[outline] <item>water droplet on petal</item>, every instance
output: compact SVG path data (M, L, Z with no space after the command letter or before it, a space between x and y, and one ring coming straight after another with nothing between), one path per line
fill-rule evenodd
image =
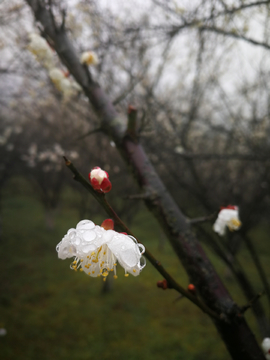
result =
M76 237L73 242L75 245L79 245L81 241L82 240L78 237Z
M90 230L94 228L95 226L95 225L92 221L88 220L83 220L79 222L76 227L77 230Z
M91 241L95 239L96 238L96 234L95 232L90 230L91 231L85 231L83 234L83 239L86 241Z

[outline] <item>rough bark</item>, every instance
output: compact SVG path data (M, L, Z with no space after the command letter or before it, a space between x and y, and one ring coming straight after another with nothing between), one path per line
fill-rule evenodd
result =
M233 359L258 360L263 360L264 356L238 307L233 300L212 266L203 249L191 231L190 226L185 217L176 204L174 200L162 183L139 142L135 142L129 137L125 135L125 125L116 111L109 99L97 83L93 81L87 68L81 65L75 50L68 38L63 26L55 26L52 14L43 1L35 0L26 0L33 10L36 20L43 25L44 36L55 49L59 56L70 72L81 86L100 119L102 128L114 141L121 154L129 166L142 190L146 196L145 201L146 205L158 220L160 224L165 231L174 249L189 275L191 282L195 284L202 298L208 306L219 313L223 313L226 320L214 320L215 324Z

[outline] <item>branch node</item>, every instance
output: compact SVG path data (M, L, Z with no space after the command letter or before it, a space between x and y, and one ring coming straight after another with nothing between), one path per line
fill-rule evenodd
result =
M137 110L134 106L130 105L129 104L128 111L128 124L126 132L126 136L128 136L136 143L138 142L138 138L137 123Z

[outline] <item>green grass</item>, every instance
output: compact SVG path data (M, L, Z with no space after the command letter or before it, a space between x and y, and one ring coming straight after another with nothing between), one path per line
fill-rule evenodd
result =
M162 278L149 263L139 277L124 277L124 272L119 270L118 279L113 281L113 290L106 294L101 292L103 282L98 279L88 277L84 274L69 270L70 261L58 260L55 247L69 228L74 227L78 221L78 212L64 201L62 206L55 218L55 229L51 231L46 230L44 219L44 211L40 203L32 196L26 183L24 190L14 192L7 188L2 202L3 214L3 234L0 244L0 266L1 282L0 305L0 327L6 327L7 335L0 338L0 347L1 359L6 360L16 359L25 360L73 359L126 360L168 360L183 359L187 360L212 359L228 360L230 358L210 319L192 304L185 299L175 302L178 295L175 291L157 289L156 282ZM159 244L160 235L158 225L147 212L136 215L132 229L140 239L178 280L184 286L188 286L188 281L186 275L167 242L163 245ZM235 282L227 281L227 286L240 303L246 302ZM222 275L226 269L218 259L211 258ZM269 257L264 244L259 249L266 265ZM248 317L255 330L256 325L250 313ZM250 266L250 276L255 279L255 270ZM100 212L93 221L101 222ZM247 253L243 252L243 259L249 262Z

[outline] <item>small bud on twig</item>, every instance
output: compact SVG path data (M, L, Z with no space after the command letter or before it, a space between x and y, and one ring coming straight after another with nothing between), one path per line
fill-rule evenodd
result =
M165 290L169 287L168 286L167 280L163 279L165 280L159 281L157 283L157 287L162 288L164 290Z

